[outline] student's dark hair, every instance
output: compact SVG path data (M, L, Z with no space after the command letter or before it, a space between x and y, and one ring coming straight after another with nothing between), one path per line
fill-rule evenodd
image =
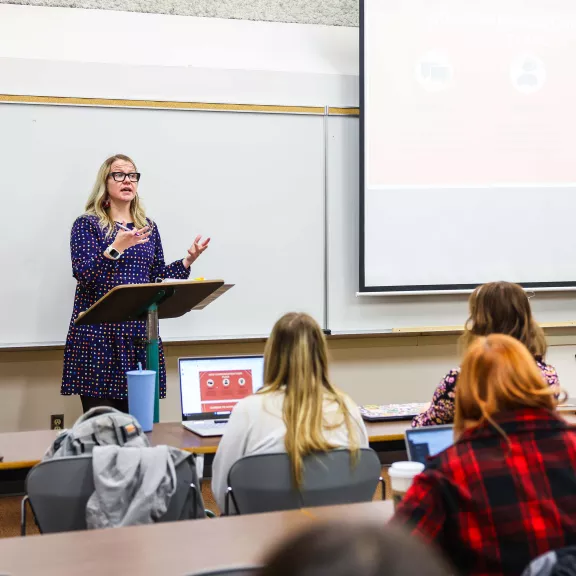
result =
M321 524L299 534L285 542L270 554L259 576L449 576L454 574L433 550L421 543L416 536L411 536L394 527L369 522L360 524L356 523L345 524L339 523Z
M534 357L544 357L547 346L543 331L533 318L529 300L522 287L513 283L501 281L488 283L477 287L470 297L469 302L470 315L466 323L461 342L462 348L465 352L477 338L494 334L503 334L508 335L522 342Z

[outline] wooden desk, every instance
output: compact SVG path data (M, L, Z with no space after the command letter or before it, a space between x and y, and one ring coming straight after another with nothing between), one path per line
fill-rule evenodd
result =
M0 434L0 455L4 456L4 461L0 463L0 470L28 469L40 461L47 449L56 437L57 431L32 431ZM198 454L215 454L221 437L202 438L190 432L178 423L160 423L155 425L153 431L149 435L152 445L160 445L164 444L180 448ZM410 425L410 421L392 421L394 422L366 423L371 443L403 441L405 431Z
M137 574L141 576L174 575L183 576L197 571L242 565L258 565L270 549L286 538L319 521L335 520L340 523L363 519L383 526L393 515L392 501L386 501L283 512L213 519L208 519L124 528L0 540L0 571L15 576L30 576L40 574L44 576L100 576L104 574Z
M199 454L215 454L221 437L216 437L202 438L188 431L179 423L161 423L155 425L154 429L149 435L150 440L153 445L160 445L164 444L178 447L185 450ZM404 433L406 429L410 427L410 421L392 421L386 422L366 423L369 439L371 443L404 440Z
M0 473L5 470L27 469L39 462L47 449L56 437L56 431L39 431L8 433L0 434L0 454L4 456L4 461L0 463ZM221 437L202 438L190 432L178 423L160 423L155 425L153 431L148 435L152 445L167 445L177 447L198 454L213 455L216 451ZM387 444L392 449L398 449L398 444L403 445L405 430L410 427L410 421L392 421L386 422L366 423L371 446L378 450L387 449ZM563 411L562 416L571 423L576 425L576 413Z
M3 460L0 464L0 471L4 470L13 469L29 468L35 465L41 459L48 448L57 436L57 432L52 430L6 433L0 434L0 455L3 456Z

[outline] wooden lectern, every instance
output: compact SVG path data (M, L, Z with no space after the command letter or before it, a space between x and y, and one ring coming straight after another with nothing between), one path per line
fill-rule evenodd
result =
M147 320L147 369L156 371L156 392L154 410L154 423L159 422L159 319L180 317L192 310L201 310L233 286L227 285L221 280L203 280L201 281L172 281L150 284L137 284L116 286L87 310L79 314L75 322L76 325L84 325L142 320Z

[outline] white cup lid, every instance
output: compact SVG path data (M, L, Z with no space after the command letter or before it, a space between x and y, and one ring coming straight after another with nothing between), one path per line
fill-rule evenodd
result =
M424 464L418 462L403 461L399 462L393 463L389 471L389 475L392 477L403 478L411 478L416 475L420 474L425 468Z

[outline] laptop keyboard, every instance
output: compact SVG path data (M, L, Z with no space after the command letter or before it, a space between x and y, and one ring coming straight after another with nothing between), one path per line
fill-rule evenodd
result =
M208 422L190 422L184 423L184 427L192 431L196 430L200 430L204 433L217 432L222 432L224 428L228 421L220 423Z

